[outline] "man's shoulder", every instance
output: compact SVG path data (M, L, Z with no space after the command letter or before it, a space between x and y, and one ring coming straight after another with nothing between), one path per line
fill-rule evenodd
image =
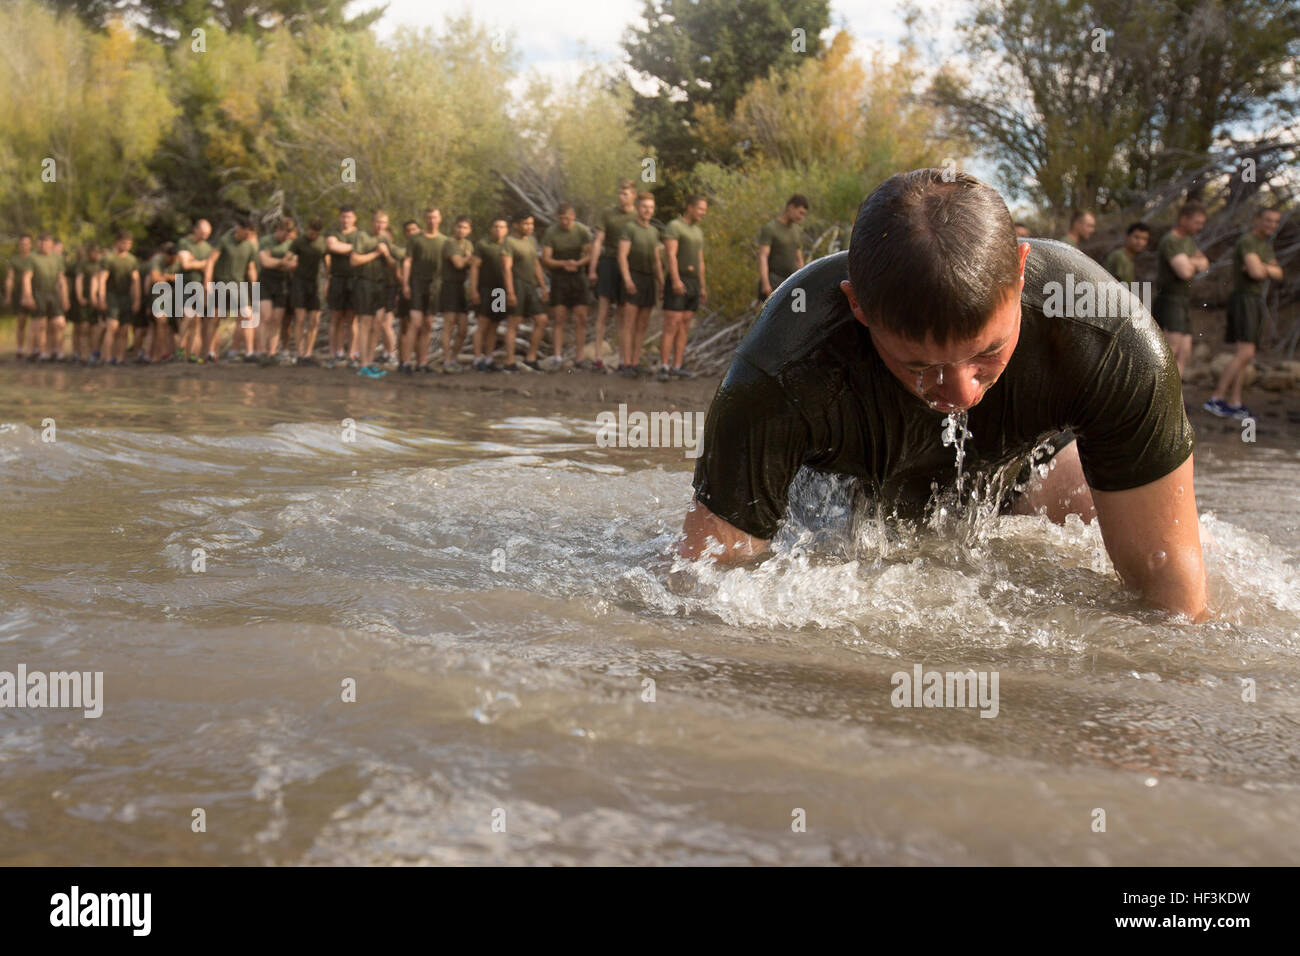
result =
M1111 336L1129 325L1144 325L1152 320L1142 303L1125 284L1119 283L1107 269L1078 248L1054 240L1026 239L1031 249L1024 270L1025 283L1021 295L1022 306L1050 321L1062 322L1062 334L1068 334L1071 324L1091 327ZM1111 254L1125 255L1121 247Z
M815 260L796 272L768 297L758 318L737 351L751 364L770 375L777 376L787 367L807 359L856 322L840 283L847 279L847 252L839 252Z

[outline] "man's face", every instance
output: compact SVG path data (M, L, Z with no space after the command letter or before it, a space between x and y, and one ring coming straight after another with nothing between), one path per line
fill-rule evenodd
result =
M129 237L121 239L117 242L118 253L122 254L126 254L131 251L133 244L133 239Z
M571 229L575 221L575 213L571 210L567 210L557 215L557 222L561 229L567 231Z
M707 213L708 204L704 199L687 208L687 219L692 223L697 223L701 221Z
M356 222L356 214L352 211L346 211L339 214L339 220L341 231L348 232L352 230Z
M527 217L516 222L516 229L520 237L527 237L533 233L535 226L535 220L531 217Z
M1076 225L1076 232L1081 240L1086 240L1090 238L1095 231L1096 226L1095 217L1090 214L1085 214Z
M318 229L309 228L306 233L306 236L309 240L314 242L320 235L320 230Z
M372 229L375 235L379 235L388 232L389 220L387 215L382 215L376 214L372 219Z
M1020 292L1024 283L1024 266L1029 247L1023 243L1019 246L1021 277L1015 293L1006 296L979 333L971 339L939 345L931 339L918 343L866 322L850 283L846 280L840 284L849 299L855 317L869 329L874 345L884 364L908 391L936 411L947 413L966 410L976 406L1006 368L1017 345L1021 322Z
M440 227L441 219L441 214L438 209L429 210L425 215L426 232L430 234L436 233Z
M30 237L25 236L20 239L19 247L20 254L27 255L31 253L33 244Z
M206 240L211 234L211 224L206 220L201 220L196 223L194 232L196 240L201 242Z
M421 231L416 223L408 223L405 229L405 233L408 238L417 234Z
M808 211L806 207L791 205L787 205L786 210L787 218L791 224L797 224L802 223L806 216Z
M458 239L464 239L468 237L471 231L471 223L466 221L460 221L455 224L454 229L454 236Z
M635 190L631 188L624 188L619 190L618 195L618 200L621 208L625 210L629 210L633 208L635 203Z
M1140 253L1147 248L1149 241L1149 233L1144 230L1135 230L1127 235L1125 244L1129 252L1135 255Z
M1273 211L1268 211L1261 214L1256 221L1256 227L1260 235L1264 238L1269 238L1275 234L1280 225L1281 219L1280 213Z
M1206 223L1206 214L1198 212L1190 216L1180 217L1179 222L1179 226L1180 230L1189 236L1195 235L1202 231Z
M655 208L655 203L653 199L644 199L637 202L636 207L639 220L644 223L648 223L653 216Z
M502 241L507 234L508 228L505 221L499 219L492 222L490 231L493 241L498 243Z
M42 238L38 240L38 253L42 255L51 255L54 249L54 243L52 239L48 238Z

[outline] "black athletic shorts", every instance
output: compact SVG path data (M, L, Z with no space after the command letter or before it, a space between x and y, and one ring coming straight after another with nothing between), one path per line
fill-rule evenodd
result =
M358 315L374 315L384 306L384 286L376 281L361 277L352 277L352 297L354 309Z
M616 257L602 254L597 263L597 295L615 304L621 304L624 300L625 291Z
M1157 296L1152 309L1154 317L1160 328L1167 332L1180 333L1191 333L1190 308L1190 298L1183 296L1175 296L1162 293Z
M515 282L516 301L515 306L509 310L509 314L524 317L529 317L545 313L546 308L543 302L540 289L535 285Z
M404 329L406 321L409 317L411 308L411 300L402 294L399 287L395 306L393 310L396 317L402 320L402 326Z
M290 293L287 276L285 276L281 270L267 270L263 271L259 284L259 292L260 298L271 302L273 308L285 308L289 306Z
M328 305L331 313L340 313L346 311L359 311L355 298L354 285L358 280L355 276L330 276L328 290Z
M769 269L769 279L773 293L788 276L773 273ZM762 290L762 282L760 277L756 284L756 296L759 302L765 301L766 297Z
M409 309L424 314L437 311L437 297L432 279L417 281L413 279L411 283L411 298L409 302Z
M651 273L645 273L629 270L630 277L637 290L634 294L624 291L623 303L633 305L639 308L651 308L655 303L656 295L655 276Z
M118 320L121 324L130 320L132 312L131 305L131 298L129 294L124 295L110 290L106 292L107 317Z
M439 290L437 311L445 315L449 313L464 314L468 312L468 298L464 279L453 278L442 282Z
M294 278L291 282L291 300L293 308L311 311L319 311L321 307L319 281L315 278Z
M680 296L672 291L670 280L666 283L663 302L664 311L685 312L693 312L698 309L700 298L700 282L695 275L689 274L681 277L686 290Z
M54 318L65 315L61 300L57 292L43 294L39 293L33 293L35 309L30 313L36 319Z
M1242 292L1233 292L1228 301L1225 341L1229 343L1251 343L1258 346L1261 338L1265 308L1263 297L1257 294Z
M573 273L563 270L550 270L551 286L550 298L551 305L569 308L587 306L589 299L589 290L585 268Z

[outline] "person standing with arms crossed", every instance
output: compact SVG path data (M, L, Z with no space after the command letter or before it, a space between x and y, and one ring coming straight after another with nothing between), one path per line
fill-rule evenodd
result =
M549 272L551 284L550 297L553 314L552 330L554 355L551 364L552 370L558 370L563 360L564 325L568 316L572 314L575 337L575 367L594 368L596 363L584 359L588 302L587 267L592 262L593 242L592 232L584 225L577 222L573 205L565 201L557 207L556 220L543 234L541 263ZM540 365L534 362L533 367L540 371Z
M809 209L809 201L801 194L794 194L788 199L782 214L764 226L760 233L758 241L758 301L763 302L790 275L804 266L802 230L800 226Z
M619 241L625 226L636 218L636 188L631 180L623 179L618 182L617 205L609 207L602 212L594 237L587 281L596 288L597 300L594 367L598 373L607 371L602 358L606 321L612 308L617 323L617 313L623 302L624 289L617 260Z
M1187 202L1180 208L1176 225L1162 237L1157 247L1158 265L1153 315L1165 335L1181 376L1192 351L1190 308L1191 280L1198 273L1209 269L1208 259L1199 249L1193 237L1204 228L1207 217L1205 206L1193 200Z
M661 243L658 229L652 223L655 204L653 193L643 192L637 195L636 210L638 218L624 226L618 245L618 264L624 287L624 301L620 329L620 365L618 373L626 377L635 377L642 373L640 368L641 354L650 314L663 283L663 265L660 255Z

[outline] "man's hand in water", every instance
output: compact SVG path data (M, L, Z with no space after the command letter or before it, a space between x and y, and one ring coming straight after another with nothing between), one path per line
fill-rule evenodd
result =
M1193 485L1193 457L1189 458L1171 474L1141 487L1117 492L1103 492L1093 489L1092 494L1102 535L1113 565L1126 585L1141 591L1146 601L1154 606L1201 620L1208 616L1205 573L1199 535L1199 523Z
M722 545L722 551L715 556L718 563L726 565L745 563L767 551L768 541L751 536L714 514L698 500L693 500L687 511L683 529L684 537L678 546L678 554L690 560L697 560L708 550L710 538Z

